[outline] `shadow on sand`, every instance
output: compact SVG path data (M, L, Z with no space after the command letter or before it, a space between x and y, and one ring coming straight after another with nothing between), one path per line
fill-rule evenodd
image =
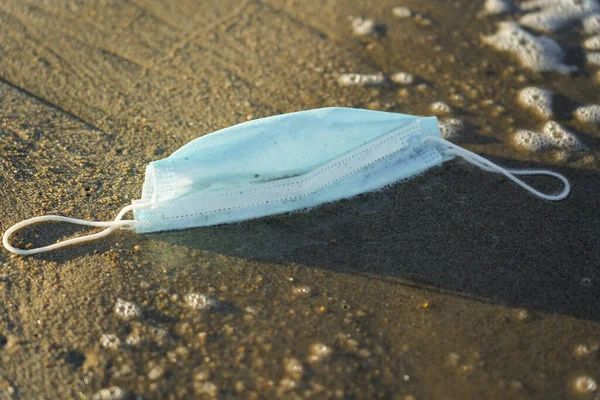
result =
M483 301L559 313L596 321L600 320L600 256L598 252L600 209L598 188L585 183L597 178L596 173L579 170L561 170L571 181L574 190L567 200L555 203L538 199L498 175L486 173L461 162L452 162L414 179L385 190L322 206L308 211L227 225L148 235L150 239L239 258L284 265L294 263L350 274L358 274L470 297ZM559 190L553 179L534 177L531 182L545 191ZM515 165L515 160L510 160L502 165Z

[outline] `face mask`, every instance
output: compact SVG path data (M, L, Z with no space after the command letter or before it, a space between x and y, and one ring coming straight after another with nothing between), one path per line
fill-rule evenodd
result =
M325 108L282 115L247 122L198 138L178 150L168 158L150 163L147 167L141 199L122 209L114 221L96 222L51 215L33 218L14 225L5 232L2 243L11 252L23 255L29 255L103 237L120 227L132 227L138 233L183 229L236 222L299 210L377 190L420 174L457 156L489 172L500 173L537 196L547 200L561 200L569 194L570 186L564 177L551 171L507 170L442 138L436 117L423 118L393 113L345 108ZM28 225L44 221L60 221L105 228L102 232L67 240L41 248L24 250L15 248L7 242L11 234ZM541 193L518 179L515 175L550 175L564 182L564 190L555 196ZM133 211L134 220L122 220L128 211Z

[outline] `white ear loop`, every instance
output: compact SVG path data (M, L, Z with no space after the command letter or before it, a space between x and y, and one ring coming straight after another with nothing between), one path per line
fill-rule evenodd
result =
M486 171L490 172L499 173L505 176L517 184L538 197L546 200L557 201L566 198L570 192L570 185L567 179L563 176L554 172L546 170L512 170L506 169L474 153L452 143L447 140L437 136L424 136L422 141L431 141L441 143L446 147L445 152L453 154L462 158L466 161ZM515 175L545 175L554 177L562 181L564 185L563 191L555 195L549 195L541 192L516 177Z
M121 210L113 221L91 221L54 215L39 216L22 221L12 226L4 233L2 242L5 248L13 253L21 255L30 255L49 251L83 242L96 240L108 235L116 229L120 227L132 227L138 222L134 220L122 220L123 216L131 210L149 206L149 204L143 203L139 203L126 206ZM45 221L53 221L66 222L81 225L96 227L106 227L108 228L100 232L70 239L57 243L39 248L31 249L20 249L10 245L8 240L11 235L18 230L30 225Z

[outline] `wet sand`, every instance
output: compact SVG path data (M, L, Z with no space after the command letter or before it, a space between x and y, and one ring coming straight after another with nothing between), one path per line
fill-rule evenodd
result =
M144 235L122 230L100 241L27 258L0 251L0 398L139 398L542 399L597 399L592 383L600 381L599 167L600 129L571 117L576 106L600 102L596 67L585 63L578 44L582 37L577 29L551 35L567 47L568 62L580 71L574 75L530 71L509 54L496 51L480 39L497 31L494 23L519 16L481 16L483 2L383 1L374 6L358 1L247 1L220 5L186 0L170 6L159 0L88 2L9 0L0 3L0 230L36 215L53 214L106 221L141 194L145 164L167 156L193 138L249 119L324 106L346 106L430 116L430 104L442 100L466 127L452 140L503 165L518 168L548 168L568 176L574 190L566 200L555 203L539 200L506 180L456 160L392 188L302 212L230 225ZM529 151L514 144L517 129L539 130L546 120L519 105L517 93L528 85L555 91L554 119L576 134L586 150ZM41 224L18 234L13 243L43 245L86 231L61 224ZM391 74L413 73L414 83L367 87L340 85L339 73ZM383 27L378 36L354 36L349 16L371 18ZM530 182L547 191L559 190L553 179L531 178ZM400 4L409 7L413 16L399 19L391 10ZM134 304L126 315L114 310L120 299Z

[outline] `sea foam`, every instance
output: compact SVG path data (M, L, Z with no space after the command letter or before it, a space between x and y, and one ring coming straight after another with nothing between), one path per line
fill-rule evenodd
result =
M533 35L522 28L515 22L509 21L499 23L499 29L496 34L482 38L483 42L498 50L513 53L518 59L523 66L537 72L550 71L556 71L564 74L568 74L577 70L577 67L564 64L565 53L558 43L549 37Z

